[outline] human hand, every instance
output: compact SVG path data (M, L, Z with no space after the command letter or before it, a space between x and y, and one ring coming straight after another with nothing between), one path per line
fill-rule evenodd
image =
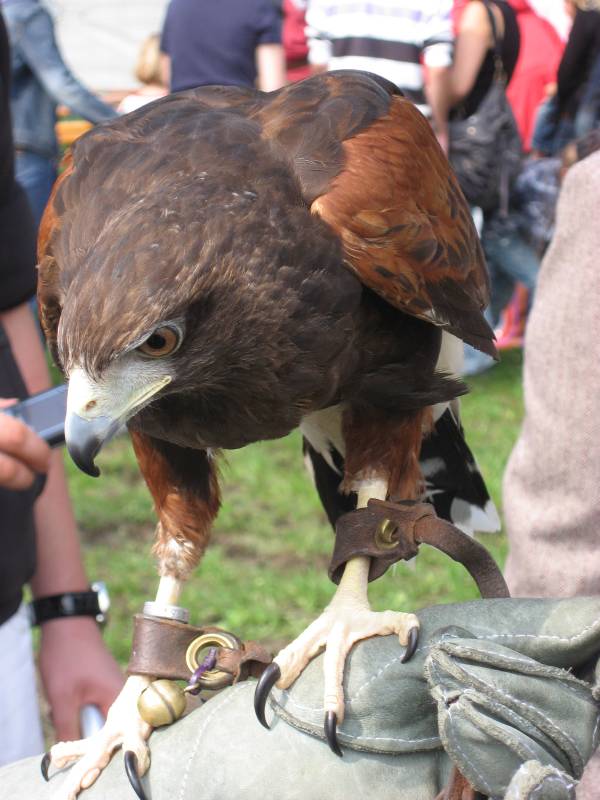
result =
M447 129L443 131L437 131L436 136L437 140L446 156L448 155L449 149L449 136Z
M26 489L33 483L36 473L45 473L49 467L50 450L47 444L22 422L6 414L0 413L0 486L9 489ZM3 399L0 402L0 409L9 407L15 401Z
M40 660L40 670L45 693L51 708L52 720L57 740L72 740L80 737L79 714L83 705L92 704L98 706L105 716L124 683L124 676L103 642L97 623L90 617L74 617L50 620L42 625Z

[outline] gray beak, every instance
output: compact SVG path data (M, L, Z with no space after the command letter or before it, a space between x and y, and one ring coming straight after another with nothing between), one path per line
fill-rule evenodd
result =
M73 367L70 372L65 425L65 438L68 451L75 464L88 475L96 477L101 473L93 461L100 450L138 410L171 381L171 377L167 374L148 369L146 364L138 364L135 359L124 359L110 366L105 372L100 382L90 378L80 366Z
M65 438L67 449L76 466L85 473L93 477L97 477L101 474L99 469L93 461L103 445L113 437L119 429L120 425L119 421L106 416L100 416L89 419L84 419L76 413L72 412L67 414L65 425Z

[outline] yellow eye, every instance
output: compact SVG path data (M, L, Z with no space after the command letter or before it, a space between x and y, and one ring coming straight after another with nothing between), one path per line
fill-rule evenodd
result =
M145 355L156 358L167 356L173 352L179 344L180 338L177 330L169 326L165 326L156 329L137 349Z

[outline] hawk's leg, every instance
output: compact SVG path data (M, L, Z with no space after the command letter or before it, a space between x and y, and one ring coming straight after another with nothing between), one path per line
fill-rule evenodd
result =
M313 657L323 651L325 735L335 753L341 755L336 736L336 726L344 718L343 673L347 655L356 642L373 636L395 634L406 649L403 660L409 659L416 647L418 636L418 620L414 614L392 611L376 612L371 610L367 592L370 561L367 557L358 556L349 559L333 599L321 615L294 641L278 654L259 682L255 698L255 707L259 720L266 725L264 710L268 694L273 685L285 689L293 683ZM344 449L344 488L346 492L357 492L357 508L365 507L370 499L416 499L422 491L422 478L419 465L419 455L423 434L431 424L432 412L430 407L391 415L375 409L351 408L344 409L340 429L336 431L329 418L320 434L315 436L310 427L319 426L318 417L303 431L308 439L311 434L316 442L328 439Z
M185 581L202 556L210 534L210 527L219 507L219 493L214 465L205 452L181 448L133 432L132 438L140 467L154 500L159 520L154 551L158 558L160 580L155 602L157 609L176 606ZM80 791L93 784L118 748L123 747L126 772L139 799L146 800L140 779L150 767L150 754L147 742L153 728L140 717L137 705L140 694L153 679L147 676L131 675L109 711L104 727L90 738L55 744L42 760L42 773L47 780L50 767L60 768L76 761L54 796L55 800L74 800Z
M416 647L419 623L414 614L390 611L372 612L368 599L369 558L360 556L348 560L338 587L331 602L324 611L298 638L279 653L257 686L257 714L265 725L264 708L268 693L274 683L281 689L289 688L312 658L324 650L323 668L324 672L324 725L326 737L334 753L341 755L336 735L337 724L342 722L344 715L343 674L346 658L352 646L359 640L378 635L397 634L401 645L407 647L403 660L409 659ZM364 507L370 498L387 499L387 481L370 482L358 492L358 507Z

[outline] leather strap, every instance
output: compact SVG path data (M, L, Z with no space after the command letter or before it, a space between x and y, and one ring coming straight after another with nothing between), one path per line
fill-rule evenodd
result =
M484 796L474 790L459 770L455 766L450 777L448 785L436 796L435 800L485 800Z
M189 680L193 671L188 661L188 650L197 642L203 649L214 645L217 649L217 661L214 669L206 673L201 683L205 688L217 689L251 676L258 677L272 659L270 654L256 642L243 642L234 635L215 627L197 627L177 621L137 614L134 618L134 630L131 654L127 673L176 680ZM194 668L199 662L193 661Z
M352 557L367 556L371 558L369 582L383 575L391 564L414 557L421 543L432 545L465 566L475 581L483 598L508 597L509 592L503 577L495 561L484 547L450 523L438 518L431 504L406 502L398 503L387 502L371 499L366 508L350 512L339 518L336 527L336 540L328 575L335 584L339 583L345 563Z
M98 619L102 617L102 611L99 604L98 593L91 589L86 591L70 592L37 598L29 604L30 621L34 627L53 619L78 616L90 616Z

